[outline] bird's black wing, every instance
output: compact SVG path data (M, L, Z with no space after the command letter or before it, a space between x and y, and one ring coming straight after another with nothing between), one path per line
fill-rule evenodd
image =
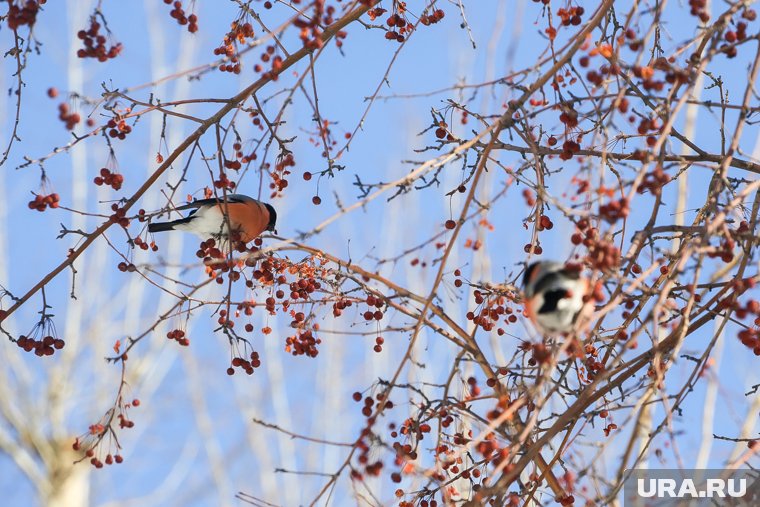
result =
M550 313L555 312L558 308L559 301L568 297L568 291L565 289L557 289L544 292L543 297L543 304L538 310L538 314Z
M224 202L224 199L218 198L212 198L208 199L199 199L187 204L174 208L178 211L189 209L196 209L201 207L219 204ZM227 197L227 203L241 203L251 199L246 196L238 194L229 194Z

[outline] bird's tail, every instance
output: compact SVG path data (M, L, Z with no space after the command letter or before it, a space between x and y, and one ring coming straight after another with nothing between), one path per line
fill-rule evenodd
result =
M148 226L148 232L152 233L165 231L174 230L175 222L159 222L155 223L150 223Z
M156 222L148 224L148 232L152 233L155 232L160 232L174 230L176 226L188 223L196 217L193 216L189 216L187 217L168 222Z

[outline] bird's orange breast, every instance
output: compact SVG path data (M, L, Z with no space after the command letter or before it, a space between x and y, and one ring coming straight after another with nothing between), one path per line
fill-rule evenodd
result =
M258 237L266 228L269 222L269 213L265 206L257 202L244 202L242 203L227 203L226 208L228 213L230 224L234 232L239 232L242 242L247 243ZM225 209L224 202L217 205L224 214Z

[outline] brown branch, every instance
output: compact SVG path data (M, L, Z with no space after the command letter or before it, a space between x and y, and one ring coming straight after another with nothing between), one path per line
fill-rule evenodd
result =
M14 46L5 54L14 56L16 63L16 71L14 75L17 79L15 118L9 142L0 162L0 167L5 163L9 156L12 147L15 141L20 140L17 134L20 121L20 115L22 95L22 89L24 85L22 78L22 70L26 65L21 59L22 50L19 46L19 37L16 29L13 30L14 40Z

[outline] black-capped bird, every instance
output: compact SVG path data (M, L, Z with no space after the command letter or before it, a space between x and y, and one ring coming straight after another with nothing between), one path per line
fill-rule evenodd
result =
M239 240L246 244L256 238L265 231L275 231L277 216L276 210L269 204L261 202L248 196L240 194L231 194L226 196L226 202L221 198L200 199L188 204L175 208L179 211L189 209L193 210L186 217L168 222L149 223L148 231L152 233L164 231L175 230L185 231L194 233L203 239L214 238L223 240L229 236L228 223L233 232L239 234ZM225 210L229 218L225 220Z
M574 330L580 316L589 305L584 301L588 288L589 280L581 276L580 270L568 268L565 264L548 261L539 261L531 264L527 267L523 279L523 288L525 299L525 308L528 316L539 331L552 334L559 333L568 333Z

